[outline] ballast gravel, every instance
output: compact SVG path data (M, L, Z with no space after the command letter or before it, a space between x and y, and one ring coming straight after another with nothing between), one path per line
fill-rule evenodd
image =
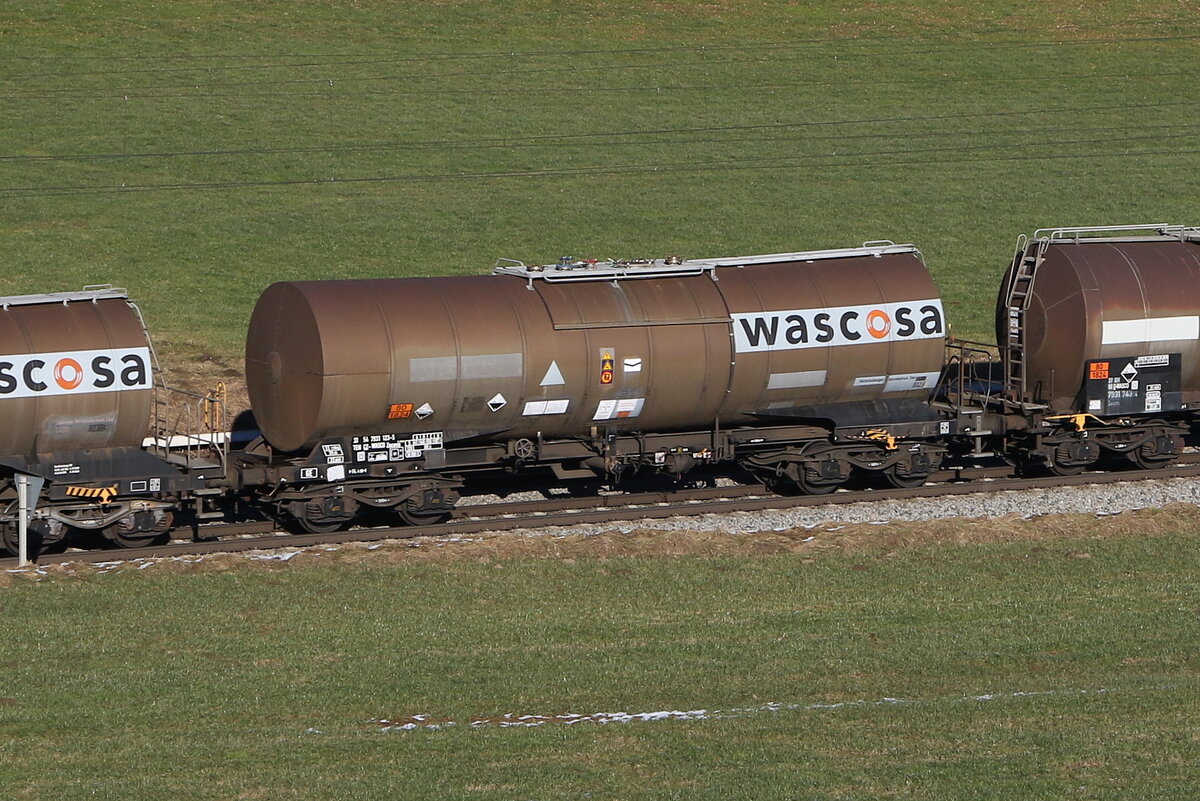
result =
M1159 508L1175 503L1200 504L1200 479L1167 479L1155 481L1136 481L1088 486L1050 488L911 499L821 505L783 510L723 513L528 530L529 535L586 536L615 531L628 532L636 530L707 531L741 534L809 528L813 529L852 524L884 524L891 522L962 518L1036 517L1051 514L1075 513L1102 516L1149 508Z

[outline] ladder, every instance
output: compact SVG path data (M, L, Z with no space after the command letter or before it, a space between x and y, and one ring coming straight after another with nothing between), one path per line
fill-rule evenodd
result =
M1007 333L1004 350L1006 385L1012 400L1023 404L1026 400L1026 389L1024 338L1024 315L1029 306L1036 271L1045 258L1045 253L1050 243L1049 238L1040 238L1030 245L1023 235L1019 240L1010 274L1006 297Z

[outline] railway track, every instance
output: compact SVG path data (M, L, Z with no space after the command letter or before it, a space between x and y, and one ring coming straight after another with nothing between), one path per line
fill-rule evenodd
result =
M750 511L783 510L802 507L999 492L1175 478L1200 478L1200 453L1188 453L1175 465L1159 469L1085 473L1081 475L1013 478L1009 467L967 468L936 472L927 484L912 489L847 489L827 495L780 496L769 493L762 485L741 485L660 492L553 498L545 500L490 503L460 507L448 523L417 527L361 527L342 532L315 534L291 534L280 531L271 521L206 526L200 529L200 540L174 540L167 544L144 548L104 550L75 550L41 555L37 562L42 565L70 562L99 562L287 548L420 537L447 537L535 528L571 526ZM17 559L0 559L0 569L17 568Z

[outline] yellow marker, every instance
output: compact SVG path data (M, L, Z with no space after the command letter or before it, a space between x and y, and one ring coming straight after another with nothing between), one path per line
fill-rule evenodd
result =
M1085 430L1086 424L1089 419L1103 425L1107 424L1104 420L1094 415L1087 413L1074 413L1076 414L1058 415L1045 418L1048 421L1064 421L1068 422L1074 426L1076 431L1081 431Z
M108 503L112 498L118 494L118 485L113 485L110 487L95 488L91 487L69 486L65 488L65 494L72 497L95 498L99 498L101 503Z
M879 441L884 444L886 450L896 450L896 437L892 436L886 429L871 429L863 432L863 437L869 439Z

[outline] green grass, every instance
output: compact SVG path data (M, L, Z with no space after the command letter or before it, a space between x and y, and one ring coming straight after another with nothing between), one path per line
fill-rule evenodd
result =
M724 255L844 246L882 237L919 244L944 291L955 334L989 340L994 289L1017 234L1042 226L1160 221L1200 224L1195 85L1200 25L1180 2L846 4L599 2L41 2L0 7L0 293L42 292L112 281L139 298L168 367L206 353L235 366L255 296L273 280L485 272L499 255L533 261L561 256ZM1197 795L1195 536L1182 534L1143 541L1063 543L1045 551L1014 545L916 549L893 557L625 559L414 566L301 567L175 576L144 572L0 588L0 755L0 797L25 799L628 798L1183 798ZM802 708L705 721L381 733L371 719L423 714L460 721L501 714L758 707L772 700ZM821 711L811 703L865 702ZM1086 546L1091 560L1062 556Z
M547 261L560 255L627 256L678 254L694 257L855 245L868 238L913 241L923 248L945 294L956 334L988 340L993 294L1017 234L1042 226L1153 221L1200 222L1197 108L1182 88L1195 84L1200 26L1174 2L972 4L972 12L931 2L865 5L862 9L746 1L701 5L650 3L456 2L438 3L26 3L0 11L6 57L0 63L0 230L7 256L0 292L36 292L107 281L127 286L140 299L168 363L202 350L236 364L246 319L259 290L278 279L484 272L498 256Z
M384 798L414 794L452 798L1184 798L1200 790L1193 768L1200 749L1195 726L1200 694L1195 587L1200 572L1191 533L1150 538L927 547L887 555L580 559L570 562L527 559L418 565L345 564L157 575L161 568L80 579L18 582L0 594L5 676L0 709L0 784L11 798ZM460 724L495 715L746 709L772 702L800 707L703 721L473 729ZM461 723L438 731L384 732L370 721L420 714Z

